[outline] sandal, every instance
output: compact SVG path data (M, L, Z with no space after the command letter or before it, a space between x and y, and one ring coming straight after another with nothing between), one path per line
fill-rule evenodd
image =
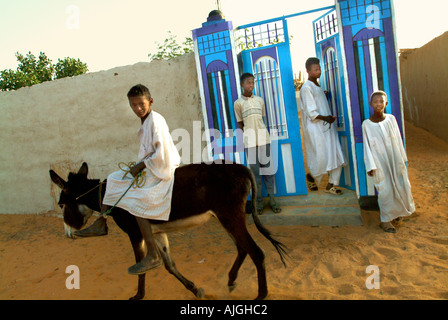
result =
M382 228L385 232L390 233L397 233L397 231L395 227L389 222L390 223L380 223L381 230Z
M307 181L307 185L310 190L313 191L317 191L318 189L318 187L316 183L315 182L314 178L308 173L306 176Z
M338 189L337 188L333 186L333 188L332 186L329 190L325 190L326 193L329 193L335 195L342 195L342 190Z

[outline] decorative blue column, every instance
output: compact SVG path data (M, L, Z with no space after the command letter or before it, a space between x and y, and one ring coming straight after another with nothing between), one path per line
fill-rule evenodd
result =
M345 78L348 85L347 98L349 102L352 122L353 141L356 151L357 176L359 189L359 196L375 196L375 191L371 178L366 175L364 163L362 132L362 122L373 114L369 104L370 95L375 91L382 90L388 94L389 103L386 112L395 116L404 139L403 111L398 66L398 57L396 45L393 5L392 0L337 0L336 6L338 14L340 30L345 56Z
M238 98L239 89L239 74L236 55L234 50L233 27L231 22L224 19L220 11L214 10L209 15L207 22L203 23L201 28L193 30L193 36L197 69L203 110L204 124L209 146L209 160L216 159L225 159L241 163L243 159L244 147L242 143L242 139L239 135L238 125L235 117L233 105Z

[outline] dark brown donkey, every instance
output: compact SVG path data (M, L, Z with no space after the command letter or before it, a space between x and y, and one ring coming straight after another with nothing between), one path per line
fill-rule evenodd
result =
M175 172L175 178L169 222L152 220L153 230L161 257L167 270L183 283L185 287L198 297L202 298L204 294L202 288L198 289L195 284L182 276L176 268L170 254L167 233L199 225L207 221L211 216L215 216L230 235L237 247L238 255L229 273L228 287L231 292L236 285L235 281L239 269L248 253L256 267L258 275L258 294L257 299L264 299L268 293L263 251L255 242L248 232L246 224L246 201L252 189L252 199L256 199L256 184L253 175L249 169L242 165L233 163L220 164L216 163L207 164L203 163L183 166L178 168ZM59 201L59 205L63 208L64 221L65 225L78 229L84 226L93 211L100 211L100 203L105 191L105 183L99 188L100 180L87 179L88 169L87 163L83 163L78 173L70 173L67 182L50 169L51 180L62 189ZM134 216L125 210L115 207L110 214L121 229L128 234L134 251L136 262L144 258L146 251L142 245L143 239L136 220ZM273 244L285 266L286 248L283 244L271 237L270 232L264 227L259 219L255 205L256 201L252 201L252 216L257 229ZM130 299L142 299L145 294L145 275L139 275L137 294Z

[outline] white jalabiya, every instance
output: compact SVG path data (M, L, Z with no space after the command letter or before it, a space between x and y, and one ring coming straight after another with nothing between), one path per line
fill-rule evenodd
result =
M138 156L138 162L144 161L146 167L143 171L146 177L146 182L142 188L136 188L132 187L120 201L117 206L128 211L132 214L139 217L150 219L168 221L170 212L172 192L174 181L174 173L180 162L180 157L171 137L168 126L163 116L152 110L149 115L138 132L138 136L140 141L140 148ZM120 170L110 174L107 180L106 192L103 203L109 205L114 205L130 185L133 179L132 175L129 173L123 178L124 172Z
M316 178L320 177L333 170L346 165L344 156L341 145L339 141L335 123L329 129L329 124L324 124L324 121L315 118L319 115L324 116L331 115L329 105L324 92L321 87L308 80L305 82L300 91L300 101L303 135L306 152L307 162L308 167L312 176Z
M375 123L370 120L364 120L362 127L363 131L364 153L366 172L373 171L373 179L378 195L378 201L380 209L381 222L389 222L399 217L410 216L415 210L415 206L411 191L411 187L406 166L407 158L398 125L394 116L386 114L386 118L381 122Z

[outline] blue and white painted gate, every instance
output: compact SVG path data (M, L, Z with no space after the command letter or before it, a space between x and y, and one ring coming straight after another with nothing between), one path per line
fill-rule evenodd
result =
M292 70L288 31L286 19L301 15L326 10L326 14L314 21L316 54L322 63L321 85L330 92L330 103L333 115L337 116L336 125L343 150L349 163L341 178L341 184L348 189L356 190L358 197L373 196L375 192L371 178L365 174L361 123L370 117L369 98L372 92L379 89L383 90L389 95L389 104L386 112L395 115L404 139L404 125L394 23L393 0L335 0L335 5L237 27L235 38L232 24L220 15L210 15L202 27L193 31L201 97L203 106L204 125L208 144L209 159L228 159L245 164L244 150L233 110L233 104L240 94L239 76L245 71L254 74L256 81L255 94L264 98L266 107L266 120L272 140L278 144L278 168L276 176L276 196L299 195L307 193L299 123ZM235 48L242 50L238 60Z

